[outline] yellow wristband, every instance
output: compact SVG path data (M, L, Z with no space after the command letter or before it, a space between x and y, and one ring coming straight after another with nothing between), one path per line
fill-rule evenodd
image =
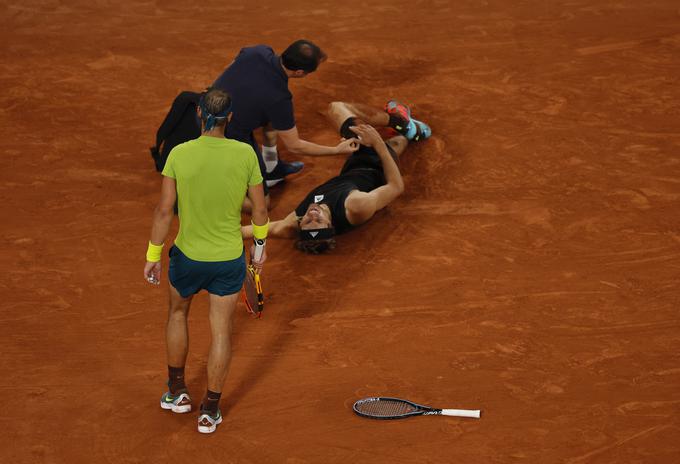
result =
M149 241L148 247L146 255L146 260L149 262L157 262L161 261L161 255L164 244L157 245L153 244Z
M253 229L253 237L256 239L266 239L267 237L269 225L269 219L268 217L267 223L263 225L258 225L254 224L251 220L251 222Z

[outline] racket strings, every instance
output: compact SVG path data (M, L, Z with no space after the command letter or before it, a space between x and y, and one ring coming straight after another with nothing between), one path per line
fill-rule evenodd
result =
M246 295L249 302L253 307L257 306L258 299L258 295L255 282L253 277L249 274L246 278L245 285Z
M254 313L259 310L258 305L258 293L254 275L250 270L248 270L245 277L244 286L244 294L247 306L249 312Z
M399 416L411 413L417 411L415 407L408 403L395 400L386 400L382 399L363 403L357 405L358 412L377 417L388 417Z

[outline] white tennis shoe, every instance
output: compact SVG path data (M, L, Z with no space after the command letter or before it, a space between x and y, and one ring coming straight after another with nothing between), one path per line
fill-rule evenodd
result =
M168 391L161 397L160 405L162 409L170 410L175 413L187 413L191 411L191 398L187 392L181 393L177 395L173 395Z
M198 432L206 434L215 432L216 428L222 421L222 416L219 410L215 416L210 415L210 413L206 411L202 411L198 418Z

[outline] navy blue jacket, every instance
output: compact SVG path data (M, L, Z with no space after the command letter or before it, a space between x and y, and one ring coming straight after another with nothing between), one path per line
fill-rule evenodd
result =
M217 78L212 86L225 90L232 96L233 102L232 110L233 116L227 127L227 137L248 143L252 143L252 131L271 122L274 129L283 131L293 128L295 124L292 96L288 88L288 78L280 62L280 57L269 47L262 44L252 47L243 48L230 66Z

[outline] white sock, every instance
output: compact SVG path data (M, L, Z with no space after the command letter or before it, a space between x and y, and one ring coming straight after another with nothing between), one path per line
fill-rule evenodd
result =
M278 162L278 154L276 145L270 147L262 145L262 151L263 159L265 164L266 170L269 173L274 169Z

